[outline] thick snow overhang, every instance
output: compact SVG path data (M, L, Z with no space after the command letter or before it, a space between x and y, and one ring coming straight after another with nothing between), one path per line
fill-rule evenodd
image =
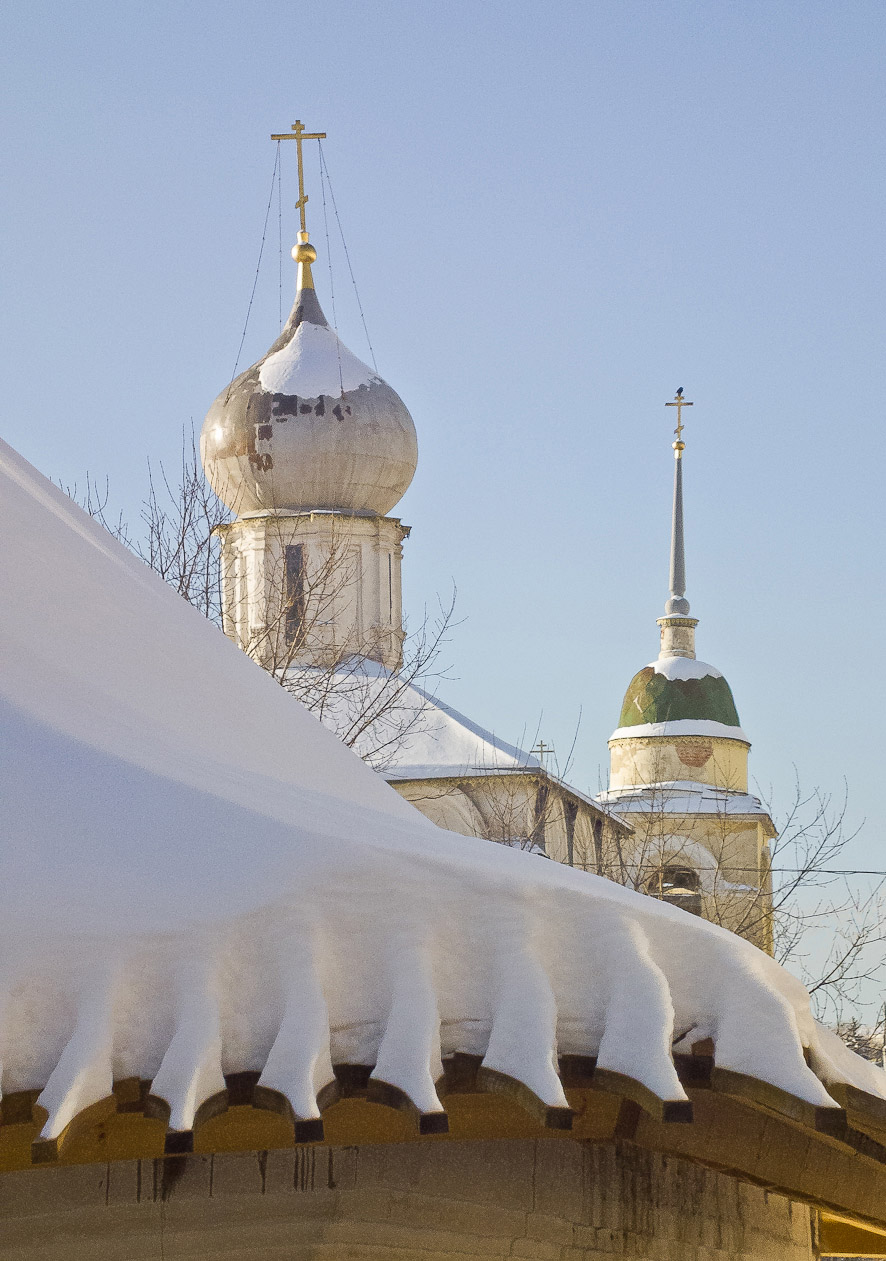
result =
M440 831L422 817L221 634L5 445L0 450L2 777L5 839L0 862L3 1094L0 1169L36 1162L110 1160L224 1146L268 1147L322 1139L353 1143L384 1130L365 1115L396 1117L394 1136L497 1137L515 1133L514 1108L532 1132L603 1138L624 1135L749 1175L872 1221L886 1216L886 1077L814 1023L804 988L767 956L725 930L596 877L519 852ZM778 1172L767 1173L767 1142L785 1146Z

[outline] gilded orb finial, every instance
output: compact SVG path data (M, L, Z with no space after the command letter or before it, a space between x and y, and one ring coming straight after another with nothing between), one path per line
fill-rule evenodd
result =
M316 249L309 242L309 234L303 230L297 234L297 244L292 248L291 255L293 259L297 264L297 278L296 289L299 294L304 290L314 288L311 268L311 264L316 261L317 256Z
M294 260L300 264L305 263L310 264L316 261L317 255L316 250L313 245L309 244L309 234L305 231L300 231L297 235L297 239L298 243L292 248L291 255Z

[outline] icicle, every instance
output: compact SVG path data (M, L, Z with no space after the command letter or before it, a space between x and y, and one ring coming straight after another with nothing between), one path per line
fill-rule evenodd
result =
M597 1057L597 1069L614 1072L638 1082L660 1099L685 1101L687 1097L679 1081L671 1054L674 1012L667 978L651 955L648 941L638 922L622 917L611 921L603 935L608 987L603 1035Z
M569 1108L557 1071L556 1035L557 1007L548 975L532 949L524 946L500 962L504 974L496 1000L489 1043L482 1066L521 1082L546 1106L558 1108Z
M434 1085L443 1073L440 1045L440 1022L430 965L422 946L409 945L398 958L393 968L392 1000L371 1081L381 1081L402 1091L422 1114L444 1112Z
M113 1004L115 979L106 975L81 999L75 1027L37 1103L48 1110L49 1115L40 1137L44 1139L56 1139L79 1112L113 1093Z
M197 1109L209 1097L226 1089L221 1067L221 1039L215 981L211 968L204 960L184 968L179 976L177 1022L175 1032L151 1088L152 1095L164 1099L170 1106L170 1129L186 1131L192 1129Z
M259 1085L282 1094L289 1102L297 1119L312 1119L320 1116L317 1100L318 1093L334 1079L330 1053L330 1041L328 1011L314 959L309 956L303 963L294 963L282 1021L259 1081Z

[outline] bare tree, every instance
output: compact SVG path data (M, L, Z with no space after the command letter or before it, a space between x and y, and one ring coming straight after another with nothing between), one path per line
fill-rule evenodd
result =
M744 936L764 948L772 950L773 934L769 861L759 843L757 821L736 812L733 806L746 800L739 780L732 784L727 769L715 766L709 743L700 751L721 789L705 783L705 810L700 809L681 783L675 783L667 752L662 750L643 770L646 781L641 797L626 816L634 829L629 837L614 835L604 854L602 873L619 883L683 907Z
M644 808L627 815L635 830L630 839L613 832L605 856L603 873L618 882L688 909L749 939L799 974L810 992L818 1017L838 1026L886 972L882 946L886 940L886 880L877 877L865 886L850 871L847 856L859 831L847 828L847 789L838 801L817 789L805 793L796 777L791 802L780 818L765 799L764 810L775 819L777 834L763 847L755 839L752 821L741 814L742 785L730 783L724 767L713 767L720 789L704 786L715 807L705 815L692 814L688 803L681 818L685 790L669 782L671 775L663 762L649 777L656 781L644 790Z
M557 808L557 799L545 777L526 768L507 772L491 773L480 779L467 781L463 789L476 806L483 821L483 838L513 848L546 854L545 841Z
M87 475L85 492L64 486L68 494L211 621L222 627L285 688L376 769L384 770L411 735L426 725L432 709L425 692L445 675L438 659L454 625L455 594L432 615L426 612L418 628L403 635L399 667L387 669L381 662L390 658L389 629L369 626L358 639L336 639L333 614L357 583L347 518L337 518L328 543L318 561L316 548L297 592L287 582L284 545L270 551L276 557L266 573L267 599L263 618L250 625L244 600L223 601L221 532L230 527L233 516L211 489L203 473L194 427L183 431L180 466L172 478L163 465L148 468L148 486L140 514L140 527L133 532L123 517L110 514L108 486ZM311 514L269 517L269 529L291 545L299 530L308 530Z
M510 847L535 853L599 875L603 869L603 853L614 849L613 834L627 835L631 828L566 783L582 719L580 710L568 756L562 767L554 749L540 741L521 760L518 749L508 747L499 765L493 755L486 766L467 765L445 778L412 785L405 796L444 826L468 827L468 834ZM524 731L523 745L528 746Z
M879 1012L877 1022L872 1025L864 1025L855 1017L837 1023L836 1030L846 1044L859 1055L886 1068L886 1003Z
M522 765L467 765L459 769L449 767L446 776L410 780L402 787L403 796L441 826L511 848L527 851L596 874L599 870L598 849L603 849L607 832L616 829L627 833L627 828L533 760Z
M772 897L775 957L799 972L810 993L819 1016L841 1026L847 1010L852 1011L871 987L882 980L886 966L882 948L886 938L886 879L874 876L865 883L851 871L847 855L861 828L847 829L848 788L844 782L842 795L837 801L817 788L805 793L795 775L792 801L780 821L779 834L771 844Z
M76 484L61 487L96 520L155 571L181 595L218 626L222 623L219 549L214 530L230 519L230 513L213 492L203 476L194 428L183 429L178 476L172 480L161 462L156 473L148 461L148 488L140 512L140 528L135 534L120 512L115 518L109 511L109 486L107 478L102 486L88 473L82 494Z
M181 457L177 481L171 482L161 462L156 476L148 462L148 490L141 512L143 535L136 545L137 554L184 598L218 626L222 623L219 549L214 532L231 518L228 510L216 496L203 476L194 429L183 431Z
M316 664L301 664L295 659L285 668L280 664L272 672L281 684L375 769L385 771L407 745L410 736L424 730L433 722L433 706L425 689L445 676L439 665L439 657L453 623L455 590L448 604L439 603L435 616L426 611L417 631L405 634L401 666L393 670L378 663L371 642L364 642L362 652L346 647Z

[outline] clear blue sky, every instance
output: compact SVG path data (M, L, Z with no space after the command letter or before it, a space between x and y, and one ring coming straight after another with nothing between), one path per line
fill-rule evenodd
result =
M114 499L132 515L145 481L146 457L174 459L182 422L200 420L233 369L256 262L275 151L268 135L299 119L330 134L325 149L380 369L411 408L419 434L420 470L399 512L414 527L405 558L406 601L413 618L455 579L461 624L451 644L447 700L510 740L538 731L564 755L581 706L583 716L572 782L595 790L627 680L658 651L656 625L666 594L672 415L663 406L681 384L694 402L686 437L688 595L699 618L699 651L731 680L758 779L787 797L795 763L804 784L838 792L846 775L853 818L868 817L854 860L883 868L883 410L886 5L852 0L493 2L165 3L9 0L2 20L3 170L2 435L47 474L66 482L108 474ZM265 351L278 329L276 207L242 365ZM350 347L367 355L340 253L334 254L340 328ZM316 165L309 168L320 296L330 313ZM295 237L293 146L284 153L284 249Z

